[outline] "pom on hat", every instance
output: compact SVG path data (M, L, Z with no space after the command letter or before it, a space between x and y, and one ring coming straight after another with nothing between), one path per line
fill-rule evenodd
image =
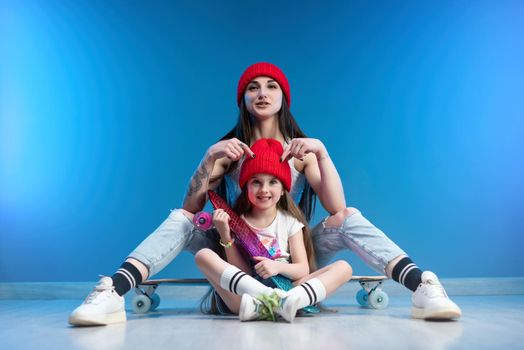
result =
M282 71L275 65L270 63L264 62L260 62L252 65L247 68L241 76L238 83L237 94L237 104L240 105L241 100L243 96L245 89L249 83L251 81L257 77L261 76L265 76L273 78L278 83L282 90L288 106L290 106L291 99L289 83L286 77Z
M239 179L239 184L241 189L249 179L256 174L261 173L273 175L280 180L285 188L290 192L291 184L291 170L288 161L280 162L280 158L283 153L283 148L280 142L274 139L260 139L252 145L251 149L255 154L255 158L246 157L241 167Z

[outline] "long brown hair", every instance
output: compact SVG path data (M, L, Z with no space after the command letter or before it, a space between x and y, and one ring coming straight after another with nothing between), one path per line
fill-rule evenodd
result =
M308 226L308 223L303 213L295 203L286 189L283 188L284 194L277 203L277 209L289 214L298 220L304 225L303 229L303 238L310 270L312 272L316 270L315 254L311 237L311 232ZM242 192L234 204L233 209L238 215L247 214L251 209L251 204L249 201L247 191L247 184L242 188Z
M226 134L220 140L236 138L250 146L254 140L253 135L253 126L255 123L255 119L248 111L243 98L240 100L239 115L236 125ZM279 129L286 140L297 138L303 138L307 137L299 127L288 106L285 97L282 100L282 106L278 114L278 121ZM306 180L301 197L299 201L298 206L302 212L306 223L310 221L314 213L316 202L316 194ZM228 201L227 190L225 181L221 181L216 191L224 198ZM229 168L230 171L237 166L236 161Z

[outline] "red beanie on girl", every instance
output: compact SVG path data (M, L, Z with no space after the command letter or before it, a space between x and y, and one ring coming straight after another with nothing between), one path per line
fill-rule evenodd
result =
M286 77L282 71L275 65L270 63L264 62L260 62L252 65L247 68L241 76L238 83L237 94L237 103L239 106L245 90L250 81L260 76L264 76L272 78L277 82L282 90L288 106L290 106L291 99L289 83Z
M274 176L280 180L285 188L290 192L291 184L291 170L288 161L280 162L280 158L283 153L283 148L280 142L274 139L267 139L260 139L252 145L251 149L255 154L255 158L247 157L244 160L241 167L239 179L239 184L241 189L249 179L254 175L260 173L269 174Z

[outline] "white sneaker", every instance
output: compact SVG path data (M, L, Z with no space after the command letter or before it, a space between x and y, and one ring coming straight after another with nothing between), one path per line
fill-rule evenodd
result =
M289 296L282 300L281 305L280 303L280 308L277 309L277 313L285 319L286 321L292 323L295 318L297 313L298 307L298 305L300 301L299 297L295 296Z
M296 316L299 299L295 298L290 299L284 291L276 289L269 295L264 294L257 297L254 297L248 294L243 294L241 300L239 312L239 318L241 321L264 320L269 320L276 321L276 316L277 314L283 317L287 322L292 322Z
M248 321L257 320L260 315L260 310L263 304L255 298L247 294L243 294L241 300L239 312L239 317L240 321Z
M82 304L73 311L69 318L69 324L77 326L84 326L103 325L126 322L125 303L124 298L115 292L112 279L109 277L102 277L96 287L87 297Z
M447 320L456 319L461 317L461 310L454 302L449 299L443 287L434 273L426 270L421 276L422 282L412 296L412 317L422 319Z

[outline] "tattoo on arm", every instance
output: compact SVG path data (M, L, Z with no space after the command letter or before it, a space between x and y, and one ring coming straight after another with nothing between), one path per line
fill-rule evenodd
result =
M210 174L209 170L206 167L205 163L203 161L200 166L195 173L192 178L190 184L187 194L187 196L191 196L199 191L202 187L204 182L208 182Z

